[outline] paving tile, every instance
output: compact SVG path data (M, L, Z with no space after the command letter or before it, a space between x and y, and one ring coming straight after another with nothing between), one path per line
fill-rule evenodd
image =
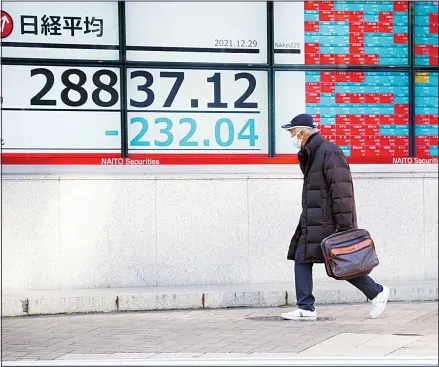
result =
M100 360L105 359L110 355L108 354L67 354L55 359L60 360Z
M424 349L416 349L404 348L400 348L387 355L389 357L434 357L438 358L438 350Z
M404 346L404 348L411 349L423 349L438 350L438 345L437 341L433 342L424 342L420 340L413 342Z
M10 352L9 356L18 357L23 357L29 354L29 352L27 351L23 352L17 351L11 351L11 354Z
M160 353L147 358L150 360L164 360L181 359L185 359L194 358L198 357L202 355L202 353Z
M249 353L205 353L198 357L200 359L232 359L245 357L249 355Z
M342 333L335 336L313 346L301 352L300 355L309 356L319 356L323 355L338 356L344 354L347 350L363 344L377 337L377 335L373 334L360 334L346 333Z
M297 358L297 353L285 353L281 352L277 353L263 353L255 352L250 354L245 358L264 359L270 359L268 360L276 359L280 359Z
M380 335L365 343L361 346L369 348L377 347L375 348L386 347L395 347L395 349L400 348L417 340L421 337L417 336L409 336L393 335L383 334L385 335Z
M360 346L355 348L354 348L347 351L343 354L340 356L349 357L384 357L389 354L395 351L397 348L393 347L381 348L371 348Z
M436 335L429 335L427 336L423 336L418 340L421 342L435 342L437 345L438 341L438 336Z

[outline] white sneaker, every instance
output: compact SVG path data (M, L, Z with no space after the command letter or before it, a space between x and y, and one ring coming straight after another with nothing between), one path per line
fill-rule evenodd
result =
M299 309L297 309L290 312L281 314L281 317L285 319L292 320L316 320L317 316L317 314L316 310L312 311Z
M380 316L384 310L386 306L390 293L390 288L387 287L383 285L383 291L378 294L372 301L372 309L369 315L370 318L376 318Z

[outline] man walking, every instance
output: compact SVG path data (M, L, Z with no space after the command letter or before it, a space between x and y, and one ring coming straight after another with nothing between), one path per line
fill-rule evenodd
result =
M304 179L302 195L302 211L298 225L290 243L287 259L294 260L295 284L298 309L281 315L284 319L297 320L316 320L317 314L314 305L312 270L314 263L324 263L323 253L320 246L322 240L333 233L343 231L357 227L357 223L353 184L349 166L342 151L334 144L325 140L317 130L311 115L301 114L293 118L290 123L281 127L291 132L291 140L294 147L300 149L298 156L300 167L304 175ZM369 276L365 275L348 281L365 294L368 299L372 301L372 309L369 316L375 318L381 315L384 310L390 293L390 289L377 283Z

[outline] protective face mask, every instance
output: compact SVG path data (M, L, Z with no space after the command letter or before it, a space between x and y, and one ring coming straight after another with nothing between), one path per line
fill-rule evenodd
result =
M301 144L302 142L300 138L299 140L296 134L295 136L291 138L291 142L294 147L298 149L301 149Z

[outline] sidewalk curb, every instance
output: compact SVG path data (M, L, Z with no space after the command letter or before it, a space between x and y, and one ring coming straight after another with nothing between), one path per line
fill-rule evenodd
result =
M14 293L4 293L2 299L2 316L7 317L15 316L84 313L95 313L191 309L206 309L244 307L275 307L295 305L294 284L265 284L255 285L237 285L161 287L140 288L48 290L32 290ZM438 285L436 280L431 281L401 281L384 283L392 289L388 302L438 301ZM317 304L336 304L363 303L367 302L364 295L348 283L332 281L315 283L314 287Z

